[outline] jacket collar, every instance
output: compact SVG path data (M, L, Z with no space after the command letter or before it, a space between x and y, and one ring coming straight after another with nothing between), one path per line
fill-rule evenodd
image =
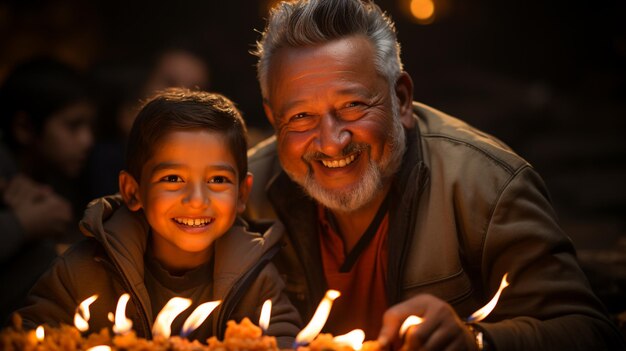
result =
M144 257L150 227L145 218L140 212L132 212L124 204L120 196L116 195L97 199L90 203L79 225L85 236L94 238L102 245L107 255L106 260L112 264L132 294L137 296L147 319L147 323L151 326L155 316L151 316L150 299L144 283ZM241 224L235 223L228 232L216 240L214 244L214 254L213 293L214 299L223 301L233 293L233 287L250 271L256 266L264 255L273 253L269 251L279 243L283 230L280 224L274 225L262 236L257 233L248 232Z

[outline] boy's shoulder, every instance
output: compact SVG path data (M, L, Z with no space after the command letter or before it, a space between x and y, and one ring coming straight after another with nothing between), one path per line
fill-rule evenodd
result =
M249 267L254 266L256 263L267 255L272 255L281 245L281 240L284 230L283 226L278 222L262 234L248 231L246 227L241 225L235 225L226 233L215 242L215 271L238 271L245 270Z

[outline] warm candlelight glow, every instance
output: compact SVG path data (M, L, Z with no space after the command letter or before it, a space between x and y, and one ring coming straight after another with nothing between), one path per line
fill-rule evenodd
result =
M360 329L356 329L346 334L334 337L333 341L338 344L342 344L350 346L353 350L357 351L361 349L364 341L365 337L364 331Z
M191 314L186 320L182 328L181 332L181 336L185 337L194 330L198 328L221 302L222 301L218 300L204 303L198 306Z
M37 327L36 330L35 334L38 341L40 342L44 340L45 334L44 327L40 325L40 326Z
M272 303L271 299L267 299L263 304L259 320L259 327L264 331L265 331L269 328L269 324L271 316Z
M404 336L404 335L408 330L410 327L421 324L423 322L423 318L420 317L415 315L409 315L411 316L407 317L401 326L399 332L400 336Z
M183 298L175 297L170 299L162 309L157 316L152 331L155 336L160 335L166 338L169 338L171 334L171 324L174 319L183 311L189 307L192 303L190 299Z
M95 346L88 349L85 351L110 351L112 350L110 346L102 345L98 345L100 346Z
M115 318L113 313L111 312L110 311L107 315L107 317L110 322L114 322Z
M77 329L82 332L87 331L89 327L88 322L90 315L89 306L98 298L97 294L86 299L80 303L75 314L74 319L74 324Z
M310 343L320 332L325 324L331 309L333 301L340 296L340 292L333 290L328 290L319 305L308 325L303 329L300 332L296 337L296 343L299 344Z
M502 279L501 284L498 290L490 302L483 307L472 314L467 320L469 322L478 322L482 320L488 316L495 307L502 292L509 284L507 280L508 273L506 273Z
M127 332L131 330L133 324L131 320L126 317L125 312L127 304L130 298L130 294L126 293L119 297L114 318L115 323L113 327L113 331L117 334L122 334Z

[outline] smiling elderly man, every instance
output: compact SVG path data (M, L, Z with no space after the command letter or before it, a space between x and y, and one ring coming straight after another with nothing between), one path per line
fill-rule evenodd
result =
M412 101L413 81L403 70L393 22L372 2L355 0L300 0L275 6L257 48L259 79L267 117L275 129L276 135L249 152L250 168L256 179L246 216L253 224L281 219L289 233L287 245L277 265L286 278L292 299L307 321L327 288L341 290L325 329L337 335L358 327L364 329L369 340L377 338L385 345L397 342L399 325L411 313L425 318L423 323L409 332L404 342L410 349L445 350L495 349L500 350L592 350L625 348L620 334L603 313L603 306L593 294L577 262L571 242L560 229L543 183L533 167L498 140L446 114ZM467 324L462 320L490 300L508 271L510 283L491 315L481 323Z

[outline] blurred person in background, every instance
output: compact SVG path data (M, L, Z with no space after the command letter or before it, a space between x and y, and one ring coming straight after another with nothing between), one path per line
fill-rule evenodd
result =
M95 108L89 93L89 85L83 76L73 68L53 59L45 58L36 58L18 65L10 72L0 88L0 129L1 133L0 154L0 276L0 321L5 322L10 312L20 305L28 290L44 271L52 260L80 236L77 227L77 219L88 200L85 196L84 181L82 173L93 143L92 125L95 119Z
M210 67L201 52L188 45L168 45L157 51L146 63L138 61L125 61L103 64L95 68L93 74L98 93L99 118L98 139L89 162L90 196L94 198L118 192L118 176L123 167L125 144L135 117L142 100L151 96L156 92L172 87L180 87L195 90L208 90L210 83Z

